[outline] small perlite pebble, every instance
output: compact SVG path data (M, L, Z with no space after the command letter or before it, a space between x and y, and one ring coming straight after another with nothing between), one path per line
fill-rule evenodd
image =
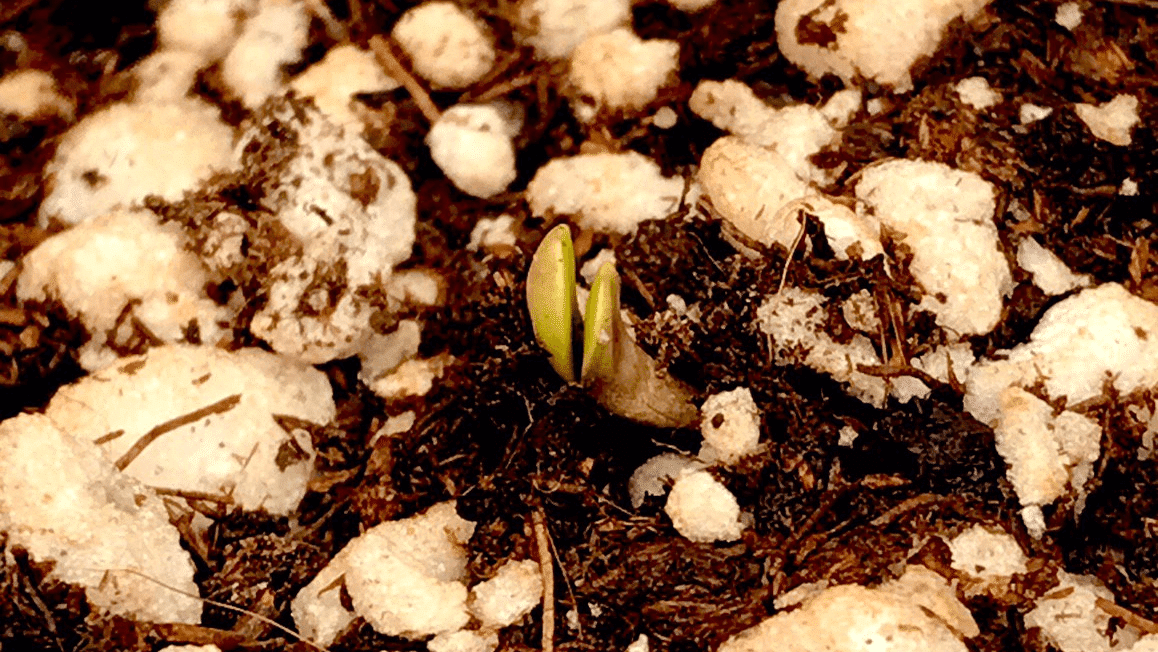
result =
M93 609L141 621L191 624L200 622L202 610L190 554L181 547L178 529L169 522L165 504L154 490L118 471L93 443L76 438L46 414L23 413L0 423L0 525L8 546L25 550L30 561L45 565L52 580L82 586Z
M285 67L298 61L309 41L309 29L310 17L303 2L283 0L259 0L257 12L245 22L238 37L221 64L221 78L232 92L247 108L253 110L281 90L285 77Z
M629 25L631 20L631 0L523 0L519 6L519 21L524 29L523 41L534 47L539 58L560 59L568 57L579 44L592 35L607 33L619 27Z
M656 128L663 129L669 129L675 126L678 121L678 114L670 107L665 106L658 109L655 113L652 119L652 123Z
M1021 124L1024 125L1041 120L1052 114L1053 109L1049 107L1044 107L1028 103L1021 105L1019 109L1019 119Z
M759 411L748 388L738 388L734 390L715 394L706 400L701 409L701 423L700 428L704 439L700 454L700 458L710 462L720 462L724 464L733 464L757 450L760 431L760 420Z
M868 79L900 91L908 90L912 85L910 70L917 61L934 53L950 23L957 19L971 20L992 0L943 0L933 4L923 0L895 0L885 3L863 2L859 0L786 0L777 5L776 24L779 49L787 59L816 79L832 73L851 85L858 79ZM827 42L810 36L825 29L835 37Z
M693 542L733 541L739 538L743 530L739 505L730 491L707 471L700 470L682 474L676 481L668 497L665 510L678 533Z
M987 80L983 77L971 77L961 80L954 88L964 103L979 111L989 108L1001 102L1003 96L991 88Z
M239 17L255 10L256 0L170 0L159 12L157 18L157 36L161 47L167 50L191 52L208 62L219 59L225 55L238 37Z
M580 119L591 120L601 111L618 112L638 111L654 100L660 88L674 79L678 67L679 45L675 41L654 39L644 41L627 28L619 28L609 33L592 36L583 41L572 54L568 80L582 98L575 102L576 113ZM585 99L593 104L585 104Z
M447 110L432 127L426 139L433 160L459 190L476 197L488 198L503 192L516 177L515 152L512 138L517 132L517 125L506 117L500 106L459 104Z
M34 69L25 69L12 72L0 78L0 114L12 114L23 120L56 116L66 120L71 120L74 114L75 108L73 101L58 92L55 80L48 72Z
M410 9L399 19L392 31L392 36L409 58L415 72L436 87L451 89L466 88L483 78L495 64L496 54L492 40L480 23L451 1L431 1Z
M1055 22L1059 25L1072 32L1081 24L1083 17L1080 3L1071 1L1062 4L1057 7L1055 15Z
M318 109L329 119L340 126L360 132L364 126L353 108L355 94L385 92L397 89L400 83L385 74L369 51L352 44L342 44L331 49L322 60L302 72L290 84L290 88L297 92L299 96L312 98Z
M162 103L116 103L90 114L63 135L53 158L45 168L45 177L52 179L39 212L40 224L45 227L54 222L73 225L143 200L146 196L155 195L169 201L178 201L185 192L193 190L214 173L228 171L236 167L233 145L234 131L220 119L218 108L200 100L186 99Z
M465 546L473 533L475 524L458 516L453 501L438 504L415 516L381 523L351 541L292 599L291 610L295 625L302 636L322 645L329 645L356 616L361 616L377 631L383 634L416 639L459 631L471 621L467 608L468 591L466 586L468 557ZM344 578L344 591L332 590Z
M579 226L597 231L626 234L633 233L641 221L666 218L678 207L684 186L683 178L665 177L654 160L636 152L621 153L583 154L571 157L555 157L538 170L525 191L533 215L542 216L550 213L575 215Z
M974 525L947 542L950 551L952 568L973 579L994 583L1001 582L1008 582L1012 575L1027 572L1027 559L1014 537L1003 531L995 532L980 525Z
M1129 146L1132 141L1132 129L1141 121L1138 111L1139 103L1138 98L1132 95L1120 94L1109 101L1098 105L1083 103L1075 104L1074 109L1080 119L1084 122L1095 137L1118 146Z
M979 629L970 612L958 599L954 589L938 574L922 566L908 566L901 577L872 588L853 584L831 586L811 595L795 610L779 612L755 626L733 635L717 649L721 652L753 652L767 650L817 651L821 650L911 652L964 652L968 649L960 638L978 636ZM784 645L785 641L801 642L796 645Z
M116 358L115 350L123 335L119 325L129 316L149 332L157 342L184 342L189 324L196 324L201 341L209 344L226 343L231 333L223 326L233 317L233 311L209 298L205 288L216 279L192 250L187 236L173 223L162 224L153 211L141 210L110 212L47 238L25 256L16 289L21 301L56 301L89 332L91 337L80 349L79 363L89 371L101 368Z
M493 577L472 587L470 600L468 606L471 613L481 624L484 628L502 628L516 623L541 603L543 590L541 568L535 560L511 560L502 565Z

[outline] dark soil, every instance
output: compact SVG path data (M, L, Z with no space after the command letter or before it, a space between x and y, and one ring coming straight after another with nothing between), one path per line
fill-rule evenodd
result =
M636 466L661 451L699 449L698 431L653 429L609 415L588 393L560 382L531 334L522 282L535 244L552 224L530 218L520 191L541 163L591 142L653 156L668 174L688 174L719 131L687 110L687 98L700 80L739 78L772 104L821 101L841 86L832 79L811 82L776 51L773 2L725 0L694 16L648 0L634 8L634 28L644 38L674 38L682 44L681 83L660 100L679 113L678 126L664 132L627 119L581 126L554 87L561 68L537 62L512 36L512 5L494 0L472 0L503 48L500 70L461 98L502 97L527 109L515 190L490 202L462 195L436 169L423 143L428 124L403 90L368 101L391 109L394 122L371 143L406 170L419 197L418 241L408 267L433 268L448 281L446 305L424 313L422 356L451 355L453 362L428 396L387 404L357 383L357 361L325 364L340 409L337 422L313 432L320 473L295 520L223 512L205 538L184 528L203 596L260 613L290 627L289 600L354 536L383 520L406 517L451 497L478 528L470 546L472 581L487 579L506 559L535 557L531 514L542 511L557 554L555 648L562 650L622 650L642 633L658 651L704 651L775 612L773 599L798 585L819 580L873 585L892 578L905 560L923 563L952 579L945 539L978 522L1014 532L1033 562L1004 597L967 600L983 631L968 647L987 652L1049 649L1021 620L1059 568L1099 577L1113 592L1119 607L1158 622L1158 466L1135 455L1145 425L1117 402L1100 408L1107 435L1084 511L1064 503L1046 511L1049 532L1038 542L1026 535L990 429L963 413L959 389L939 385L930 397L876 409L848 396L839 383L806 369L772 365L767 338L754 327L755 310L778 285L786 263L788 283L841 299L862 290L906 306L909 289L880 263L837 262L811 224L806 255L757 248L753 258L729 243L719 222L689 207L622 240L596 236L594 245L614 247L641 345L702 400L714 392L748 386L762 412L762 453L718 474L755 522L738 542L694 544L676 534L656 497L632 510L625 483ZM858 114L838 149L817 155L848 195L860 169L887 156L936 160L982 175L1000 191L998 226L1007 252L1031 234L1078 272L1158 301L1158 28L1158 6L1150 0L1108 0L1084 5L1084 20L1073 34L1054 23L1055 1L996 1L974 24L956 24L938 54L914 70L915 87L877 115ZM8 548L0 574L0 648L18 650L153 650L165 643L194 642L241 650L310 649L261 622L210 606L201 627L151 625L90 613L80 590L55 583L19 549ZM125 94L125 71L155 45L154 16L144 1L10 0L0 8L0 30L22 34L30 55L0 49L0 72L31 65L52 71L85 114ZM17 304L12 274L0 280L0 419L43 406L57 387L80 376L74 353L87 336L57 308ZM67 124L0 118L0 258L16 260L49 235L35 226L44 166ZM1053 302L1014 267L1018 286L997 329L972 343L980 356L1021 343ZM1137 95L1142 119L1128 148L1096 140L1071 110L1072 103L1109 101L1117 92ZM412 2L330 0L330 7L358 42L385 31ZM518 219L518 249L489 255L464 250L476 220L506 212ZM425 643L382 637L359 619L330 650L425 650ZM1007 101L982 116L959 101L952 84L982 73ZM540 649L541 614L501 632L501 650ZM387 417L407 410L418 416L410 432L369 449L366 444ZM903 344L911 352L937 343L928 316L910 314ZM1023 102L1058 107L1050 118L1022 127L1016 109ZM698 319L667 314L665 298L673 293L700 307ZM230 187L218 199L244 207L249 187ZM316 24L310 56L316 60L331 43ZM839 430L849 424L861 434L850 448L838 446ZM1127 176L1141 189L1134 197L1117 193ZM443 108L461 99L454 93L433 96ZM532 81L502 92L502 83L522 76ZM849 327L834 316L834 337ZM581 630L563 618L575 609ZM209 77L200 91L217 94Z

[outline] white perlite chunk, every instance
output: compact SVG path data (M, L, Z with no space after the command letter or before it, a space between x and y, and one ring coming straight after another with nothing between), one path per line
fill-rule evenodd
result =
M791 247L800 231L801 211L815 216L825 225L825 236L839 259L847 259L855 253L866 260L882 252L878 224L873 220L859 215L849 208L817 193L809 182L824 176L808 162L807 157L819 150L819 139L806 146L762 146L737 136L725 136L715 141L703 154L696 177L717 214L746 236L767 246L778 244L786 249ZM804 114L817 116L827 127L825 119L810 106ZM725 105L712 103L717 108ZM712 97L705 93L702 98ZM785 158L783 152L793 159Z
M822 109L803 104L796 104L777 109L766 104L755 95L751 88L739 81L727 80L722 82L704 81L699 84L689 100L689 108L698 115L750 144L768 148L783 158L793 172L803 181L822 182L826 180L824 173L811 164L809 158L837 141L840 135ZM837 123L847 116L849 95L835 95L826 107Z
M1099 454L1101 430L1096 422L1069 409L1056 415L1047 400L1073 406L1103 395L1108 383L1121 395L1158 387L1158 305L1132 295L1118 284L1106 284L1065 299L1048 310L1026 343L1000 353L1004 358L979 362L970 372L963 407L980 421L995 428L998 450L1010 466L1009 476L1024 508L1023 517L1031 533L1039 537L1045 530L1040 508L1063 495L1069 487L1080 492Z
M189 243L177 224L160 225L152 211L116 211L48 238L23 258L23 270L17 282L17 296L23 301L59 301L71 316L78 318L92 337L82 348L79 362L90 371L110 363L117 355L107 347L125 336L133 336L132 319L138 320L152 335L164 342L184 342L188 327L195 326L201 342L216 343L230 336L221 326L231 318L230 309L216 304L205 292L211 278L198 256L188 250Z
M405 360L390 373L370 382L368 386L373 393L387 400L397 400L412 396L423 396L431 390L435 381L441 376L450 359L446 355L433 358Z
M865 402L879 407L883 405L888 393L888 384L885 379L865 374L857 370L857 365L878 365L882 364L870 340L859 333L846 344L836 343L826 331L825 298L817 292L799 288L789 287L770 297L757 309L757 325L761 332L771 336L774 349L774 362L780 365L799 364L830 375L839 382L848 384L850 394Z
M846 260L856 257L866 261L884 253L881 241L879 224L875 221L858 214L846 205L822 195L805 198L792 206L817 219L823 224L826 239L838 260Z
M357 94L391 91L399 87L399 83L385 74L370 52L346 42L331 49L323 59L295 77L290 86L299 96L312 98L317 108L333 122L349 131L360 133L364 124L355 108L356 101L353 96Z
M649 640L646 634L640 634L635 641L630 644L626 649L625 652L650 652Z
M339 551L308 585L301 589L291 602L290 609L294 624L298 632L302 637L325 647L333 642L338 636L356 617L355 613L346 609L343 602L341 586L344 582L351 550L355 548L360 538L352 541Z
M499 641L497 632L491 631L458 630L454 632L438 634L427 642L427 649L431 652L492 652L498 648Z
M969 77L958 82L955 88L962 102L979 111L989 108L1001 102L1002 98L1001 94L993 90L989 85L988 81L983 77Z
M283 99L266 105L238 144L245 167L264 194L264 204L277 224L267 228L283 229L287 237L275 242L256 233L250 239L249 259L262 259L269 270L259 291L268 297L264 307L254 316L251 332L270 344L275 351L315 364L359 354L373 333L369 318L375 309L366 294L390 279L394 266L408 257L415 237L416 199L406 175L397 165L378 154L360 136L346 132L324 119L317 110L296 100ZM256 249L254 242L265 243Z
M756 626L734 635L718 648L718 652L833 652L967 652L961 637L974 637L980 632L968 609L958 601L953 590L939 575L920 566L909 566L902 577L874 588L855 585L840 585L828 588L809 598L795 611L779 613Z
M1080 24L1082 20L1082 10L1078 2L1065 2L1058 6L1055 13L1055 22L1059 25L1070 31L1075 30Z
M909 268L924 292L919 308L934 313L938 324L962 336L988 333L1000 320L1004 297L1012 291L1013 283L1008 264L1001 250L993 218L996 204L993 186L976 174L955 169L943 164L925 161L893 160L864 170L856 189L859 211L899 234L901 242L914 253Z
M614 249L609 248L605 248L600 250L593 256L592 256L581 265L578 271L579 277L583 279L587 287L590 287L594 282L600 268L605 264L616 265L617 261L615 255ZM580 311L582 316L585 316L586 307L581 304L586 302L580 302L581 306Z
M126 473L149 486L232 497L234 505L247 510L263 509L272 514L292 513L304 495L313 467L313 450L308 432L279 425L275 417L284 416L323 426L333 419L335 412L330 385L324 374L308 366L255 348L229 352L210 346L165 346L152 349L146 355L127 358L61 389L49 404L46 414L76 437L97 442L108 459L117 461L153 429L168 424L169 429L150 443L125 469ZM183 424L178 420L194 413L200 417Z
M308 42L309 14L301 0L258 0L257 13L246 21L239 36L221 64L222 80L248 109L255 109L267 99L279 92L284 82L284 67L299 60Z
M371 387L375 382L391 373L404 362L413 358L417 355L421 341L421 325L415 320L401 320L394 330L386 334L380 335L376 333L371 336L358 356L362 364L359 374L359 380Z
M197 74L204 65L204 60L196 53L179 50L160 50L145 58L131 70L136 83L131 98L136 103L152 102L156 103L179 102L188 94L195 84Z
M476 224L471 234L467 249L471 251L476 251L481 248L492 251L515 246L517 242L517 236L514 231L515 223L515 218L507 213L494 218L481 218Z
M877 313L876 300L868 290L860 290L842 303L841 308L841 313L848 325L857 331L868 334L876 334L881 326L881 322Z
M719 462L730 465L755 452L758 448L760 432L760 414L749 389L743 387L709 396L701 408L700 430L704 440L698 457L710 462Z
M1040 386L1051 403L1062 400L1072 406L1103 395L1107 383L1122 395L1158 386L1158 305L1133 295L1120 285L1112 283L1085 290L1054 305L1044 315L1026 343L999 353L1000 358L978 362L971 371L964 402L965 409L981 422L992 425L1001 417L1002 393L1010 386L1028 389Z
M603 34L630 23L630 0L522 0L519 10L519 17L525 42L534 47L539 58L560 59L568 57L577 46L592 35Z
M1052 114L1053 108L1040 106L1028 103L1020 105L1019 112L1020 123L1024 125L1041 120Z
M73 118L75 107L72 100L61 95L57 89L55 79L47 71L32 69L12 71L0 79L0 114L9 113L23 120L39 118L57 117L69 121Z
M192 190L213 173L227 171L237 167L232 151L233 131L220 120L217 109L199 100L186 99L168 103L115 104L88 116L65 134L53 158L45 167L46 196L40 207L39 218L42 227L56 221L72 225L142 201L148 195L157 195L168 201L180 200L184 192Z
M1033 237L1028 237L1018 245L1016 259L1018 264L1032 275L1034 284L1048 295L1055 296L1092 284L1089 275L1079 275L1072 272L1060 258L1042 246Z
M1027 559L1013 536L1003 531L994 532L980 525L974 525L947 542L951 555L951 567L956 570L974 579L995 583L1006 582L1015 574L1028 572Z
M905 92L911 87L910 69L919 59L932 55L937 49L950 22L960 17L971 21L991 0L896 0L892 2L863 2L859 0L787 0L777 5L776 26L779 48L786 58L816 79L832 72L851 86L861 77Z
M595 106L587 107L580 103L587 111L578 113L581 119L590 119L601 110L613 112L631 112L641 110L655 99L660 88L673 79L678 67L679 46L675 41L657 39L644 41L627 28L619 28L609 33L594 35L583 41L571 54L568 81L581 96L580 102L593 101Z
M350 542L312 582L303 589L293 601L292 613L301 633L326 646L355 617L342 606L341 593L331 585L344 574L346 588L357 615L362 616L381 634L416 639L462 629L468 622L466 576L467 556L463 547L473 533L474 524L457 516L453 503L441 503L414 517L382 523Z
M778 244L786 248L790 247L800 229L800 223L796 211L782 210L791 202L810 194L809 184L797 175L787 160L770 148L755 145L735 136L725 136L717 140L704 151L696 177L710 199L716 212L746 236L767 246Z
M495 629L509 626L519 621L541 602L543 593L541 570L538 563L532 560L506 562L492 578L476 585L472 588L469 606L470 613L480 622L483 628Z
M728 489L708 472L700 470L682 474L676 481L668 497L664 511L671 519L674 527L681 536L696 542L732 541L739 538L743 530L739 506L735 498Z
M171 0L158 12L157 23L158 40L161 48L191 52L207 62L219 59L224 56L237 38L242 17L255 8L256 0Z
M503 192L516 177L514 138L518 131L518 125L511 122L499 106L460 104L446 110L430 129L426 140L433 160L457 188L475 197L488 198Z
M591 154L553 159L537 171L526 191L532 213L537 217L551 214L576 216L581 227L599 231L625 234L633 232L639 223L648 220L665 218L676 210L684 187L683 179L663 177L659 167L654 161L636 152L618 154Z
M924 371L943 383L950 383L950 365L954 379L959 383L963 383L968 379L969 371L975 360L969 343L959 342L954 344L940 345L922 355L909 359L914 368ZM891 379L892 395L902 402L907 402L914 397L926 398L932 390L923 382L911 376L901 376Z
M647 496L663 496L668 484L670 484L686 470L699 470L705 467L705 463L691 456L670 452L665 452L648 459L633 472L628 481L628 490L633 508L639 508Z
M200 623L201 601L173 591L162 583L195 596L199 594L189 554L181 548L179 532L170 523L163 503L153 492L115 469L93 444L73 438L46 415L22 414L0 423L0 529L7 534L7 546L26 548L31 558L40 563L54 562L51 574L65 582L83 586L92 606L132 619L154 622Z
M392 36L409 58L416 73L437 87L452 89L466 88L483 78L494 65L496 54L492 40L479 23L456 4L448 1L428 1L405 12L392 29Z
M453 503L441 503L414 517L382 523L348 543L291 602L291 611L295 625L303 636L322 645L329 645L356 616L362 615L382 633L417 638L432 634L455 632L469 621L465 605L468 590L460 581L466 577L466 553L461 547L472 536L474 524L457 516ZM342 580L354 601L355 613L343 607L342 591L334 585Z
M835 129L843 129L849 125L861 108L863 100L863 93L858 89L853 88L835 92L824 105L819 108L820 112Z
M1099 105L1080 103L1075 105L1074 109L1079 118L1085 123L1095 137L1118 146L1129 146L1132 141L1131 131L1140 121L1138 110L1139 103L1137 97L1131 95L1119 94L1109 101Z
M669 106L663 106L656 110L652 118L652 123L656 128L663 129L671 129L678 123L679 117L677 113Z
M1106 633L1110 625L1110 615L1096 605L1098 597L1114 602L1114 594L1094 577L1074 575L1059 570L1058 577L1059 585L1037 600L1036 607L1024 616L1024 622L1027 629L1039 627L1046 641L1063 652L1123 652L1129 650L1134 637L1130 627L1118 632L1117 638L1125 640L1112 642Z

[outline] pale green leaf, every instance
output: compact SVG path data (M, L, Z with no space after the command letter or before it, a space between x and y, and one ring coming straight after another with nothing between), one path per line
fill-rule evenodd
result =
M536 337L550 355L550 362L562 378L568 382L574 382L575 376L572 332L575 307L575 258L571 235L567 225L559 224L546 235L533 256L527 279L527 303Z
M619 331L621 327L619 311L620 291L619 275L611 263L604 263L600 268L592 285L586 308L583 343L582 378L586 381L599 378L610 378L615 372L617 346L616 339L620 336Z

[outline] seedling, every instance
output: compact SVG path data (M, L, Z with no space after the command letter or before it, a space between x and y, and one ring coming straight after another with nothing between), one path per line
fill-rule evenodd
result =
M627 331L620 312L620 280L613 265L605 263L596 275L586 306L581 349L581 366L575 369L575 326L578 322L575 289L575 261L570 233L566 225L559 225L549 232L532 258L527 284L527 301L536 337L550 355L551 364L565 381L575 382L576 376L607 409L626 418L663 427L680 427L690 425L698 416L689 391L684 385L659 369L655 361L641 349Z

